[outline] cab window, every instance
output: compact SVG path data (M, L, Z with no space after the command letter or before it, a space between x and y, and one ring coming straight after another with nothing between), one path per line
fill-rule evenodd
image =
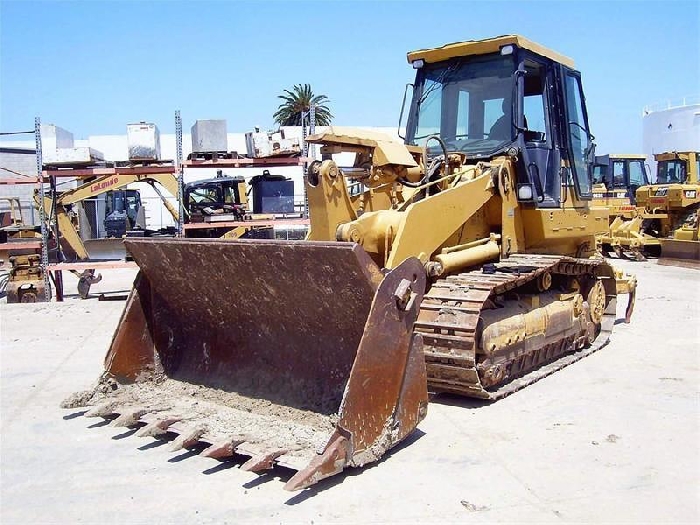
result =
M546 140L546 109L545 90L546 68L541 64L535 61L527 60L525 64L523 111L524 116L523 125L526 129L524 133L525 140L531 142L541 142Z
M593 184L607 184L607 177L608 165L598 164L593 167Z
M657 174L657 183L680 183L685 181L685 162L678 160L669 160L667 161L661 161L658 163Z
M643 186L647 183L646 181L644 165L643 161L633 161L629 163L629 182L631 186L636 186L638 187Z
M625 179L625 165L624 161L614 161L613 164L613 188L626 188Z

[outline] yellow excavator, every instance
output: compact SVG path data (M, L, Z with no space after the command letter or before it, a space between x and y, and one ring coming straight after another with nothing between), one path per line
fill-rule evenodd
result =
M138 182L147 183L154 189L164 206L177 223L179 214L167 197L178 195L178 179L170 173L144 175L118 173L103 175L88 181L78 187L59 194L54 201L50 195L44 197L45 212L50 223L57 227L60 250L64 259L86 261L91 258L80 234L74 205L99 195L108 194L105 230L109 236L122 237L131 222L146 222L144 217L139 221L139 216L132 213L135 206L142 210L138 191L126 187ZM242 176L232 177L224 176L219 172L216 178L196 181L185 185L183 189L185 203L184 214L187 222L206 222L206 217L228 218L241 221L252 220L263 216L250 214L245 180ZM187 237L224 238L228 239L245 238L269 238L273 232L272 228L256 226L221 227L213 220L208 228L193 229L187 232ZM101 280L101 275L95 273L92 268L80 272L71 270L78 278L78 290L81 297L87 298L91 285ZM175 235L173 230L164 234ZM34 200L38 207L38 197Z
M610 225L610 231L600 238L604 246L610 246L620 255L631 254L636 260L644 260L646 255L661 256L661 262L695 266L700 266L700 241L698 235L700 224L700 152L668 152L654 155L657 165L657 177L654 183L639 187L636 191L636 209L630 218L619 214Z
M88 199L110 192L121 190L134 183L141 182L148 183L157 193L165 207L175 220L178 221L178 211L168 200L166 195L160 190L159 186L165 189L170 196L178 196L178 182L176 177L170 173L141 175L117 173L104 175L88 181L74 189L68 190L57 195L55 201L48 195L44 197L44 207L46 215L56 224L60 233L62 249L70 256L82 260L88 259L89 255L76 226L74 216L71 212L74 205Z
M178 182L176 177L170 173L141 175L117 173L104 175L88 181L76 188L61 193L54 199L49 195L44 196L44 210L50 225L56 226L50 230L58 233L59 242L57 247L65 257L76 260L87 261L90 257L81 237L76 222L76 215L73 210L73 206L87 199L110 192L121 191L129 185L138 182L148 183L156 192L168 211L177 223L178 217L178 211L168 200L158 186L162 187L171 195L178 196ZM101 281L101 274L95 274L94 268L80 271L71 270L78 278L78 293L83 299L88 296L91 285ZM35 194L35 206L39 205L39 197Z
M187 239L126 239L126 246L141 269L105 359L105 370L95 387L64 400L64 408L88 407L86 416L112 418L115 426L139 427L137 436L178 435L171 448L207 445L201 454L219 459L239 454L251 457L241 468L257 472L280 465L297 470L284 487L299 491L350 466L358 467L377 460L412 432L427 413L428 392L447 392L489 400L497 400L603 347L608 341L615 321L617 295L629 294L626 321L631 316L636 282L596 255L595 235L608 227L608 209L591 206L594 151L580 75L572 60L518 35L479 40L410 52L407 59L416 71L403 145L382 134L333 128L308 140L320 146L325 158L344 151L356 154L353 166L341 167L332 160L311 163L306 177L311 227L306 241Z

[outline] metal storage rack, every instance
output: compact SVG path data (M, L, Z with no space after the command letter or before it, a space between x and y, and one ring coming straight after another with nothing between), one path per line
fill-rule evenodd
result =
M44 183L49 183L53 191L52 196L54 203L57 196L56 187L57 178L73 178L78 180L111 175L145 175L174 174L178 172L177 164L169 161L139 165L119 165L115 163L106 162L104 166L90 167L52 167L44 166L42 159L40 119L36 117L35 122L35 136L37 156L37 183L40 202L43 202L45 195ZM62 270L72 271L97 270L120 268L134 268L138 265L131 261L117 260L66 262L61 260L61 253L58 249L59 258L58 262L50 263L48 250L49 228L46 219L44 207L39 205L39 210L42 240L41 245L41 258L48 300L50 292L49 277L52 274L56 290L56 301L63 301L63 287ZM54 232L57 245L61 234L57 226Z
M39 117L35 118L34 132L36 151L36 179L6 179L4 183L17 184L36 183L39 200L43 203L46 193L44 185L48 183L52 189L52 199L56 199L56 182L58 178L69 178L82 179L120 174L143 175L176 174L178 179L178 196L179 217L177 231L179 236L184 236L187 229L219 227L294 225L308 225L308 200L304 191L304 209L301 218L293 218L184 224L184 204L183 199L184 177L184 169L197 168L240 168L301 167L303 171L303 178L306 179L306 168L310 160L305 125L302 140L302 157L254 158L232 158L197 160L183 160L182 137L182 122L179 109L175 113L176 157L175 162L125 166L107 162L104 166L92 167L71 167L61 168L44 166L42 152L41 121ZM39 218L41 230L41 265L45 281L46 299L50 300L51 290L50 286L51 274L56 288L56 301L63 301L63 288L62 271L136 267L135 263L128 261L84 261L69 263L60 260L54 263L49 262L49 227L43 205L39 207ZM303 122L309 121L311 134L315 132L315 112L313 106L310 111L303 115ZM56 226L55 236L57 245L60 241L60 232Z
M3 133L3 135L34 135L36 152L36 176L31 176L15 172L6 168L3 169L20 176L18 177L3 177L0 181L0 185L24 185L26 184L37 185L39 194L43 197L43 186L42 182L49 182L49 179L42 179L41 174L41 160L42 156L40 131L40 120L36 117L34 130L30 131L13 132ZM48 253L45 248L46 244L43 240L47 234L46 230L43 226L41 231L42 237L42 241L24 239L10 243L10 242L0 245L4 249L10 250L13 248L23 250L40 250L40 263L44 277L46 300L50 299L49 277L46 271L46 267L48 260ZM40 212L40 216L43 225L43 208Z
M199 160L187 160L182 163L182 169L180 177L182 181L185 168L259 168L300 166L304 172L309 159L305 157L294 157L292 158L266 158L254 159L246 158ZM309 225L307 209L308 205L305 198L305 208L301 218L290 218L255 220L194 223L182 224L182 236L189 230L202 229L215 227L220 228L226 227L233 228L240 226L264 226L287 225Z
M258 168L281 167L302 167L304 182L306 178L306 168L310 160L308 156L308 145L304 126L302 153L301 157L233 158L221 158L182 160L178 162L179 167L180 195L180 201L182 206L184 169L209 168ZM308 212L308 201L304 190L304 208L300 218L290 218L236 221L195 223L183 224L180 229L183 236L187 230L205 229L214 227L221 228L233 228L241 226L309 225ZM176 114L176 148L181 160L182 152L182 125L179 110ZM315 115L312 108L310 115L310 128L312 135L315 129ZM183 214L180 215L182 221Z

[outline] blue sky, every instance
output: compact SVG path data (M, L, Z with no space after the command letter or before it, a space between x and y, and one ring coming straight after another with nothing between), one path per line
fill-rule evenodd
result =
M315 92L328 95L337 125L395 126L405 85L413 79L413 71L406 61L406 51L516 32L573 58L582 73L592 127L601 152L640 152L642 144L641 112L644 105L700 93L700 1L568 1L472 2L465 1L367 2L223 2L124 1L40 2L0 0L0 131L31 129L35 115L70 130L78 138L100 134L124 134L127 122L142 120L157 122L162 132L173 132L173 111L180 108L186 130L198 118L227 118L229 131L243 131L258 125L271 128L280 92L296 83L311 83Z

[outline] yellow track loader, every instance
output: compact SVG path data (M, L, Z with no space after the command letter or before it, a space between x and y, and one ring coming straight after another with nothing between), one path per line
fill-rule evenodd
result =
M426 414L428 392L448 392L490 400L501 398L604 346L615 322L617 295L629 293L628 321L636 282L595 255L595 235L608 227L608 209L591 206L594 151L580 77L571 60L517 35L409 52L408 61L417 70L403 145L382 134L335 128L311 137L326 158L341 152L355 153L354 165L341 168L332 159L312 163L306 176L311 228L306 241L154 239L124 241L141 269L106 357L105 370L96 388L67 398L64 407L89 406L88 415L114 418L114 425L141 426L138 435L178 434L173 447L205 444L203 455L220 458L239 454L251 456L242 468L258 472L279 464L299 470L284 487L296 491L350 467L373 462L411 433Z

